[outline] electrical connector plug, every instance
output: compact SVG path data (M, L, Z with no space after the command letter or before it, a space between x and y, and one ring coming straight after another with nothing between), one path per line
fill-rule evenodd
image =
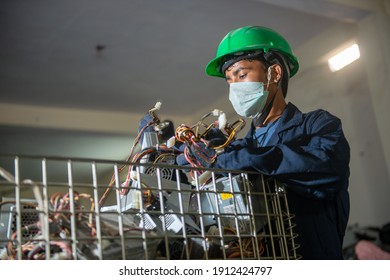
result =
M213 116L218 116L222 113L224 112L218 109L214 109L212 112Z
M224 130L226 126L227 122L226 114L221 110L217 109L214 109L211 113L213 114L211 115L218 117L218 119L219 129Z
M166 143L168 148L171 148L175 146L176 142L176 138L177 137L173 136L172 137L168 139Z
M160 110L162 105L162 102L158 101L158 103L157 101L154 107L156 110Z
M226 115L225 113L221 111L222 112L219 116L218 118L219 128L220 130L224 130L227 124L227 120Z

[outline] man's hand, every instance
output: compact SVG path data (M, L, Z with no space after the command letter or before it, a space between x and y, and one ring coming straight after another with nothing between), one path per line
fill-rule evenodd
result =
M208 168L212 166L216 157L216 152L213 148L208 148L206 143L202 142L194 142L189 146L185 146L183 153L179 155L176 159L177 164L183 166L203 167Z

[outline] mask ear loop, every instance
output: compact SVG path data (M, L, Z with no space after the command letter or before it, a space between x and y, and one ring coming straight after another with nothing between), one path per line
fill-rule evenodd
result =
M272 77L271 74L271 69L272 71L271 67L272 66L268 67L267 78L267 91L269 88L270 81Z
M263 123L268 115L273 105L274 99L275 101L276 93L265 107L261 113L257 118L253 120L253 124L255 127L259 127L263 126ZM271 78L271 67L268 67L267 78L267 90L268 90Z

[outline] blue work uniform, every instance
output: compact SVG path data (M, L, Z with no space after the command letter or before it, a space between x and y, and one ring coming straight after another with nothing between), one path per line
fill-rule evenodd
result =
M227 147L224 153L217 157L214 167L224 169L255 170L265 175L273 176L286 186L290 212L294 214L296 226L295 231L298 235L297 242L300 246L298 253L305 259L343 259L342 244L349 216L349 196L348 192L350 148L342 130L341 121L323 109L307 113L301 113L293 104L288 103L282 114L263 144L259 146L259 138L256 132L256 128L252 125L245 138L237 140ZM260 138L264 141L264 136Z

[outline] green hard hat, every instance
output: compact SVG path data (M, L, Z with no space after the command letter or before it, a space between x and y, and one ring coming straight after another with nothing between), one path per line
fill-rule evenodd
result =
M223 38L218 47L216 57L209 62L206 67L206 74L210 75L210 76L225 77L225 76L221 69L221 62L226 55L231 55L237 53L256 51L261 51L265 53L272 51L283 55L287 62L290 74L290 78L295 75L298 70L299 66L298 60L293 53L289 44L280 34L269 28L258 26L246 26L231 31Z

